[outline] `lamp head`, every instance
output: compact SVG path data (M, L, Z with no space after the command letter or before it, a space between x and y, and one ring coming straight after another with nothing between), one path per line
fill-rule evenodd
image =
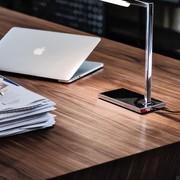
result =
M101 0L101 1L113 4L125 7L129 7L131 5L128 1L122 0Z
M137 5L143 7L147 7L148 5L149 4L153 2L150 1L149 3L149 0L142 0L144 1L140 0L99 0L107 3L109 3L125 7L129 7L131 5Z

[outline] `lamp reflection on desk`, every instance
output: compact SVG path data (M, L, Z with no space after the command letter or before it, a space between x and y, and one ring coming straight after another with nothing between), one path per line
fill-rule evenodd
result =
M121 0L101 0L101 1L121 6L126 7L128 7L132 5L135 5L146 8L146 37L145 58L145 91L144 95L139 94L126 89L120 89L106 92L99 94L99 98L104 100L121 106L128 109L142 114L145 113L160 109L164 107L165 107L165 103L162 102L158 100L154 99L151 98L152 80L152 66L153 44L153 32L154 10L154 3L152 2L137 0L127 0L129 1Z

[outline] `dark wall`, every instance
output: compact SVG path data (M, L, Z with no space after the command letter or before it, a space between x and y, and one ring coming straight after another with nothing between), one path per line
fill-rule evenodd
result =
M146 16L145 9L143 8L133 6L129 8L124 8L109 4L106 9L106 37L127 43L144 49L145 43L145 22ZM174 3L170 2L161 2L155 3L154 32L154 51L165 55L180 59L180 24L180 9L180 3Z
M92 33L125 43L142 48L144 48L145 26L145 12L143 8L133 6L129 8L125 8L105 3L103 3L98 0L30 0L1 0L0 4L9 8L52 21L79 29L85 31ZM162 54L180 59L180 27L178 27L178 20L180 23L180 0L164 0L160 1L155 1L155 12L154 45L154 51Z

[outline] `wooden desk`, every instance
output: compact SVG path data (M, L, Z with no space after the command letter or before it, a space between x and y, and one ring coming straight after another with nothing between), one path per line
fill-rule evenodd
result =
M0 140L0 177L11 179L45 179L62 175L93 166L140 153L167 145L179 142L180 136L180 62L170 58L154 54L153 81L153 97L165 101L169 112L163 110L153 113L145 115L140 115L135 113L100 100L97 97L99 93L104 91L123 87L132 90L143 93L143 85L144 55L142 50L119 43L105 39L103 39L99 45L89 58L95 60L103 62L105 66L104 70L68 85L42 79L23 76L10 75L9 77L15 80L22 85L49 98L57 103L56 118L57 123L54 128L37 132L21 135ZM0 35L3 36L12 26L18 26L45 29L54 31L83 34L82 32L59 25L35 18L1 8L0 9Z

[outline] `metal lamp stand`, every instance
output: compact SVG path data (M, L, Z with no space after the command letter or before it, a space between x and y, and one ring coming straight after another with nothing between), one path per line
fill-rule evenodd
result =
M145 7L147 15L146 16L146 38L145 59L145 94L143 95L137 93L126 89L119 89L102 93L99 96L100 99L104 100L123 107L132 111L142 114L160 109L164 107L165 107L165 103L155 99L151 98L152 80L152 65L153 45L153 31L154 11L154 3L145 2L137 0L135 1L137 1L136 5L139 5Z

